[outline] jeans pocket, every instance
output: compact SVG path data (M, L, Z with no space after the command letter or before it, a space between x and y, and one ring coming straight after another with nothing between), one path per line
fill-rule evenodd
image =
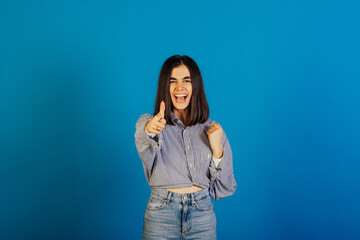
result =
M213 208L213 204L211 200L210 196L208 196L200 200L196 201L195 208L196 206L196 209L203 211L211 210Z
M167 205L166 201L167 200L160 197L151 195L147 204L147 209L150 210L158 210L163 208Z

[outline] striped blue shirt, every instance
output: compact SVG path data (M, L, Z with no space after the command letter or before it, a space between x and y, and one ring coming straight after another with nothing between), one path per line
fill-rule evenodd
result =
M135 142L138 153L142 161L146 178L151 188L176 188L189 187L196 185L204 188L208 188L213 199L217 200L231 195L235 192L237 185L235 181L233 172L232 153L229 142L224 130L222 136L223 156L217 166L213 160L212 153L206 131L211 124L218 123L210 119L203 124L199 124L185 127L181 120L177 118L175 114L171 111L171 116L175 125L166 124L162 132L153 137L149 136L145 130L145 124L155 116L148 113L141 115L136 124Z

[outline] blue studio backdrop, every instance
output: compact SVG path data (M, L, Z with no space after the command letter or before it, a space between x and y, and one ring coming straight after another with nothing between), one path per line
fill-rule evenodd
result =
M2 0L0 6L0 240L84 239L89 240L141 239L143 217L150 192L134 142L135 124L142 113L153 113L158 77L162 63L173 54L188 55L198 63L203 76L206 94L210 107L210 118L219 122L227 133L233 152L234 172L238 187L235 195L215 202L218 239L280 240L311 239L360 239L360 82L360 4L356 1L321 1L317 0L273 1L257 0L215 1L18 1Z

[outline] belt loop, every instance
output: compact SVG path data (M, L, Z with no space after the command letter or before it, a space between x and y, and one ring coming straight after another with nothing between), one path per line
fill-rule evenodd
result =
M166 201L165 199L166 203L169 203L172 195L172 192L170 191L168 191L168 195Z
M191 193L192 205L195 205L196 203L194 195L194 193Z

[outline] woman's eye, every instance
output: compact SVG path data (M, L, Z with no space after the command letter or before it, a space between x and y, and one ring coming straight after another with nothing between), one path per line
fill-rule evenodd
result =
M191 80L185 80L182 82L186 83L187 82L191 82ZM172 80L174 81L170 81L169 83L176 83L176 81Z

